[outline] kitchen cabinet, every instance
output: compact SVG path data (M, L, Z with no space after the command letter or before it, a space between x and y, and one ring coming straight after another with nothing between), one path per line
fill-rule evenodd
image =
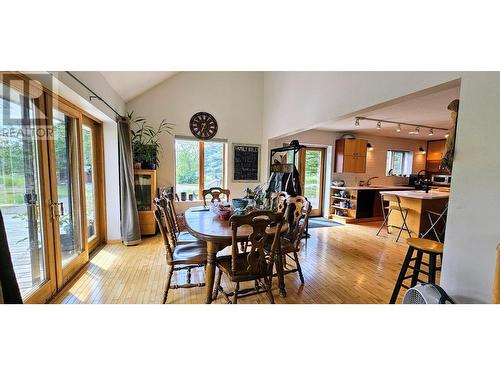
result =
M443 156L446 142L446 139L442 139L444 140L428 141L427 146L426 170L427 173L442 173L440 166L441 160Z
M412 190L413 188L405 186L365 187L358 187L354 186L350 187L343 187L331 186L331 198L330 202L329 218L335 221L343 223L354 223L370 221L378 221L383 219L381 204L381 199L380 192L386 190Z
M362 139L345 138L336 140L335 159L335 173L366 173L366 165L367 141Z

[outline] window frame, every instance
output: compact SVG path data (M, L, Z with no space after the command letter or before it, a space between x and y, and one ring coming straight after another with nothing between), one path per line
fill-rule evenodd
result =
M386 176L389 176L388 173L392 168L393 172L392 176L401 176L408 175L412 173L413 161L413 152L408 150L388 149L386 153L386 161L387 159L387 153L390 153L390 167L388 168L386 163ZM394 170L394 159L395 153L402 153L401 168L401 174L396 174ZM411 165L407 165L411 162ZM410 161L407 159L410 158Z
M174 190L176 194L181 194L177 189L177 149L176 145L177 141L193 141L198 143L199 160L198 167L199 176L198 187L198 200L202 200L202 193L204 189L205 177L205 172L204 168L205 158L204 152L205 148L205 143L219 143L223 145L222 159L223 163L222 170L222 184L221 188L226 188L227 180L226 176L227 164L227 150L228 144L226 140L215 140L203 141L195 138L187 137L176 137L174 145L175 153L175 183Z

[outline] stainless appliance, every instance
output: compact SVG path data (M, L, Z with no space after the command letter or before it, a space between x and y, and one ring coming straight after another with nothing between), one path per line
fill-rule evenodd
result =
M445 186L450 186L451 184L451 180L452 176L450 175L432 175L431 180L432 185Z

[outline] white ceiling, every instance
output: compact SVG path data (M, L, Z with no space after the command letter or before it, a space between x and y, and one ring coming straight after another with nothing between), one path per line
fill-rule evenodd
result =
M314 129L323 130L330 130L346 132L357 134L364 134L413 139L443 139L446 131L438 130L434 130L434 136L429 136L429 129L420 128L420 135L409 135L408 131L415 128L401 125L401 132L396 132L397 124L382 123L382 129L376 130L376 122L360 120L360 127L354 127L355 116L360 116L394 121L398 121L415 124L440 127L449 129L452 124L450 117L450 112L447 108L448 104L453 100L459 98L460 87L457 86L429 94L418 96L401 101L396 104L384 106L373 110L362 111L349 118L334 122L324 124Z
M101 73L106 80L121 97L126 102L127 102L167 79L178 73L173 71L141 71L102 71Z

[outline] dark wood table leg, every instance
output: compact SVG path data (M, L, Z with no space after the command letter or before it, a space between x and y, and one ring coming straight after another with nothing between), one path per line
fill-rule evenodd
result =
M286 292L284 278L284 270L283 257L281 251L281 243L278 247L276 254L276 264L278 279L279 295L282 297L286 297Z
M212 301L212 296L214 285L216 265L217 246L214 242L208 241L207 244L207 265L205 271L205 284L206 292L205 290L206 296L205 303L209 305Z

